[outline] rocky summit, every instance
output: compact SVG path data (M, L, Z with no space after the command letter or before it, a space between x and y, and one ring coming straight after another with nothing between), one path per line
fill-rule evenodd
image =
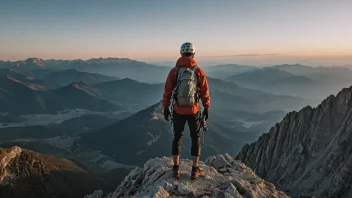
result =
M153 197L157 198L176 197L214 197L218 198L222 197L227 198L282 198L289 197L284 193L276 190L274 185L265 181L259 177L249 168L242 163L238 161L226 154L227 155L210 156L205 162L200 162L200 166L205 169L206 175L196 180L190 180L192 162L189 160L181 160L181 176L179 180L172 179L172 168L173 164L172 159L167 157L151 159L145 163L144 167L134 169L123 181L116 191L103 196L103 191L99 190L90 195L85 196L85 198L106 198L129 197Z
M291 112L278 124L273 127L269 133L264 134L255 142L244 147L237 158L254 170L254 172L266 180L274 183L278 188L287 192L290 196L297 197L331 197L348 198L352 197L352 107L352 87L341 90L336 96L331 96L324 100L320 105L315 108L307 107L298 112Z

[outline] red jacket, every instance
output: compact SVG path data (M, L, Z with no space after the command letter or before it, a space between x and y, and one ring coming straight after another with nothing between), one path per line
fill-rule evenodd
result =
M195 70L195 71L197 75L197 79L198 85L200 89L200 97L204 108L210 108L210 97L208 83L204 70L199 67ZM170 106L171 102L172 93L174 89L176 80L177 67L174 67L170 72L167 78L165 86L165 90L163 96L163 104L164 108L168 108ZM177 114L190 115L196 114L200 109L200 104L198 103L193 106L194 107L188 106L179 106L179 105L175 103L174 105L174 109ZM197 65L197 63L192 57L188 57L184 56L180 58L179 58L176 64L179 67L185 68L189 68Z

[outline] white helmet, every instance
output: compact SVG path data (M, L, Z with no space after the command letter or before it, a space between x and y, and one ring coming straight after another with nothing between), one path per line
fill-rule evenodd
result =
M188 42L187 42L183 44L182 45L180 51L181 54L187 53L191 53L194 54L195 52L195 47L192 43Z

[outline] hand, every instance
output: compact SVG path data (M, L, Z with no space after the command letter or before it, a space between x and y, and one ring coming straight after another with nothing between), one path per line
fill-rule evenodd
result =
M203 111L202 115L202 119L207 120L209 116L209 112L207 108L206 107Z
M164 108L164 116L165 120L169 121L170 113L170 112L169 108Z

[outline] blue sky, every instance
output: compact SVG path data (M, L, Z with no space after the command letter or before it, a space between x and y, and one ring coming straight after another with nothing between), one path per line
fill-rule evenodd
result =
M93 57L127 57L140 60L151 61L167 61L177 58L180 45L186 41L191 41L196 45L198 57L203 60L212 61L231 61L256 64L278 62L325 60L327 64L346 64L351 61L352 53L352 1L348 0L333 1L329 0L292 1L280 0L229 0L225 1L203 0L149 0L129 1L79 0L0 0L0 60L15 60L30 57L74 59L80 58L85 59ZM257 56L230 56L256 54ZM277 54L269 56L264 54Z

